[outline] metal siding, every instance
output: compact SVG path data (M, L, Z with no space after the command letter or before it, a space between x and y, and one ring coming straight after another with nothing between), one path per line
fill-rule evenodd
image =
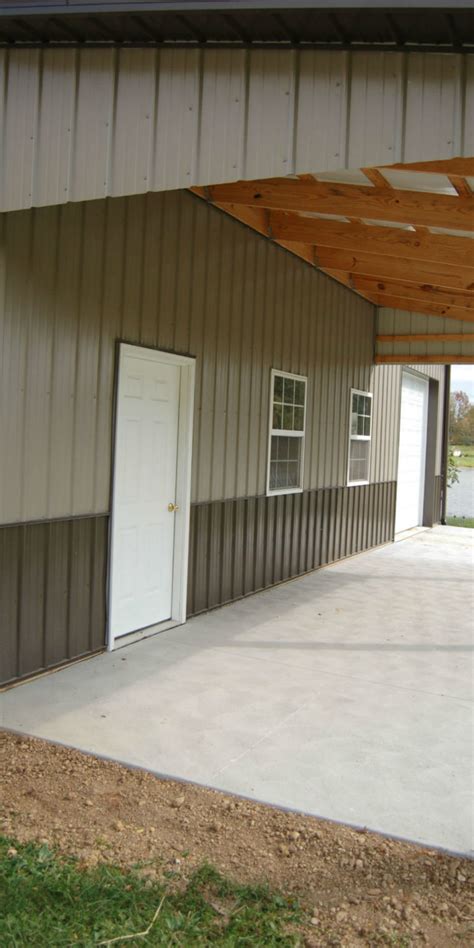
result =
M346 487L306 491L299 495L240 499L193 505L191 511L191 533L195 541L191 546L187 608L189 616L208 610L373 546L393 540L396 484L390 482L357 487ZM303 530L303 524L310 541L307 557L301 558Z
M108 517L94 517L83 519L19 525L0 528L0 597L2 640L0 675L1 683L30 675L102 648L105 644L105 625L106 555L108 539Z
M20 212L4 216L5 292L0 318L4 341L3 351L1 439L10 449L2 454L0 524L108 512L116 339L193 354L197 357L192 494L194 503L264 494L267 464L270 367L308 376L307 430L304 481L305 489L346 484L350 386L369 388L371 369L374 307L289 254L183 191Z
M471 103L474 93L473 55L331 51L138 49L24 50L0 51L0 71L4 94L2 131L4 152L0 207L5 210L174 189L237 180L404 161L430 160L472 153Z
M447 333L472 334L472 322L444 317L421 314L414 311L405 311L388 308L379 308L377 315L377 333L381 335L404 334L431 334L435 335ZM376 355L405 356L409 355L427 357L434 356L452 356L454 363L458 355L474 358L474 342L468 340L457 342L444 342L438 339L419 341L414 339L408 342L379 341L376 345ZM441 364L436 368L418 362L418 370L437 378L441 377L444 370Z

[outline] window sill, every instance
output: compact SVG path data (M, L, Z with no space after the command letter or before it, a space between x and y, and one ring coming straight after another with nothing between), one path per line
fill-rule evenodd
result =
M276 490L271 490L267 489L266 494L267 497L284 495L287 494L294 494L303 492L303 487L298 487L296 488L288 488Z
M347 484L348 487L369 485L371 481L367 480L359 480L357 481L348 481Z

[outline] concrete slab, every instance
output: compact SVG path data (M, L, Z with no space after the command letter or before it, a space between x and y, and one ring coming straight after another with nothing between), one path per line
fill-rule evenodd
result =
M192 780L261 800L464 853L472 852L472 623L474 599L474 530L439 527L346 561L197 618L153 638L89 660L5 692L0 698L2 726L64 743L179 778Z

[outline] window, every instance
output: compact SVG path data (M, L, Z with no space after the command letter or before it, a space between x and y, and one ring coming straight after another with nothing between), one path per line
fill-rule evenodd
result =
M267 483L267 494L301 492L303 487L304 442L306 397L306 378L272 370L271 375L269 457Z
M351 389L351 406L349 452L348 477L348 484L369 483L369 467L371 432L372 410L372 394Z

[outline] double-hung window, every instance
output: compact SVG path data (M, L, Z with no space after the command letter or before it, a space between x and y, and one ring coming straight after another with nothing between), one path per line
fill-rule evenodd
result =
M369 483L369 471L370 449L372 422L372 393L351 389L351 404L349 450L348 475L348 485Z
M295 493L303 489L304 440L305 434L306 394L307 381L305 377L272 370L271 374L270 409L269 456L267 478L267 494Z

